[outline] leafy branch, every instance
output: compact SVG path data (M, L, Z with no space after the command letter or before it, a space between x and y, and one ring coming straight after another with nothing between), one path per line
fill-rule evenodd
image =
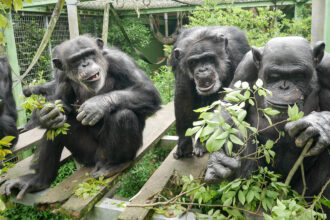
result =
M63 113L65 113L63 103L62 105L61 100L56 100L54 103L48 102L45 101L45 98L39 95L33 95L28 99L26 99L26 100L23 104L24 109L26 109L32 112L35 109L41 109L45 107L56 108L57 108ZM69 130L70 125L67 123L63 123L65 124L61 127L56 129L51 129L47 130L46 137L47 135L47 140L51 140L53 141L57 135L58 136L60 134L66 135L68 130Z

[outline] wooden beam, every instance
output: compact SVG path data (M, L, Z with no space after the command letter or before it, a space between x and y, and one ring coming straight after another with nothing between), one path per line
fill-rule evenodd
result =
M102 39L103 40L105 45L107 45L108 34L109 20L110 4L106 4L106 6L104 10L103 22Z
M22 106L23 101L21 97L23 96L22 89L22 85L20 79L20 71L18 62L16 46L14 32L12 18L12 16L10 12L6 16L9 24L9 28L4 28L4 35L6 42L6 51L9 63L11 67L12 71L13 87L12 89L15 100L16 106L18 113L18 115L17 126L21 126L25 124L26 124L26 115L24 110Z
M325 1L327 0L313 0L312 3L312 14L311 33L311 43L313 46L316 42L324 39L325 15Z
M78 36L79 36L78 18L77 11L77 0L67 0L66 2L67 6L68 20L69 25L70 39L74 38Z
M196 178L200 177L204 174L207 164L208 158L208 154L206 154L202 157L198 158L194 157L177 160L173 158L173 154L176 150L176 146L162 164L154 173L145 184L131 202L130 205L139 204L144 204L149 203L154 201L156 196L161 192L166 185L175 170L180 176L184 175L188 176L191 175ZM138 207L128 207L124 211L118 218L120 220L144 220L150 210L150 209Z

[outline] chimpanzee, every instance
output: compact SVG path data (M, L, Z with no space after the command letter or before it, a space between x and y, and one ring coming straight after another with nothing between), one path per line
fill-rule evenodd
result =
M90 175L96 178L101 175L110 176L122 170L135 156L138 149L142 143L142 132L144 128L146 117L158 110L161 102L160 95L152 82L141 69L139 69L133 59L116 48L104 47L102 40L83 35L71 40L66 41L59 45L60 57L53 59L54 66L62 71L56 89L56 98L60 99L64 105L65 113L61 112L57 107L45 107L40 110L39 119L42 127L49 129L59 128L66 122L71 125L67 135L60 134L53 141L47 140L46 135L42 138L37 162L33 167L37 173L24 176L17 179L6 181L3 193L10 195L13 188L20 188L17 198L22 198L25 192L41 190L49 186L56 176L59 165L60 156L64 146L68 148L77 161L87 166L95 166Z
M18 139L18 133L16 125L17 115L16 105L15 102L12 91L12 82L11 69L6 56L0 56L0 139L6 136L14 136L15 138L11 143L13 147L17 143Z
M172 56L170 61L175 77L175 104L176 130L179 137L178 147L174 157L179 158L189 156L193 153L197 156L201 156L206 150L198 139L194 148L191 137L185 137L186 130L192 126L192 122L196 120L198 116L193 110L210 104L219 98L219 92L223 87L227 87L231 81L235 70L245 53L250 50L248 42L243 31L233 26L226 27L218 26L212 27L196 27L183 29L177 38L172 51Z
M323 98L319 96L319 84L317 78L316 67L322 59L324 53L325 43L318 43L312 50L307 39L299 37L279 37L271 40L262 48L258 48L252 47L251 54L246 56L245 64L250 72L245 72L251 76L244 76L243 79L250 79L250 83L256 81L258 76L264 83L263 87L271 91L273 96L268 95L265 97L257 96L257 101L259 108L263 108L270 107L279 111L281 113L271 118L274 123L287 119L287 107L296 104L303 111L305 116L299 120L285 124L281 124L276 126L278 130L284 130L288 133L283 137L274 145L273 149L276 153L273 165L267 165L264 159L259 159L258 161L234 159L230 157L223 151L218 151L211 154L209 161L205 179L209 181L219 180L234 175L231 177L244 177L250 174L250 172L256 169L257 164L268 167L286 178L301 152L304 145L313 137L314 143L304 160L305 177L307 186L306 196L318 194L325 183L330 177L330 155L328 151L330 143L330 109L321 109L323 112L316 112L319 108L318 100ZM261 115L257 119L257 113L255 107L247 107L247 120L255 128L259 119L259 130L268 126L268 121ZM278 132L273 128L259 133L258 140L261 144L265 144L268 139L275 140L278 136ZM294 176L290 185L296 190L301 193L303 189L303 184L301 173L297 172ZM246 155L256 151L256 145L250 142L242 155ZM330 200L330 188L329 185L324 194ZM255 73L248 60L254 63L257 72ZM240 79L234 76L234 80Z

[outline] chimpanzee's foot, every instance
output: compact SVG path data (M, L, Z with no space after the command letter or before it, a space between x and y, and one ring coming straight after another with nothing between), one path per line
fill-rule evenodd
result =
M124 170L130 166L132 162L133 161L131 161L119 164L117 164L107 165L99 163L97 164L91 173L91 176L96 179L100 176L103 176L107 178L112 176Z

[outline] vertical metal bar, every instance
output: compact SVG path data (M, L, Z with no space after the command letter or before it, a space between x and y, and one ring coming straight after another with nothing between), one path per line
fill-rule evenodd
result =
M312 0L312 15L311 34L311 43L313 46L316 42L324 39L324 29L325 21L325 0Z
M165 27L165 37L168 37L168 33L169 35L168 30L168 14L166 13L164 13L164 17L165 25L164 23Z
M68 18L69 25L70 39L74 38L75 37L79 36L78 20L77 9L77 0L67 0L66 2L67 6Z
M20 126L26 124L26 115L24 110L21 106L23 102L22 97L23 97L22 88L21 82L18 82L19 80L18 76L20 75L17 53L15 39L13 25L11 12L6 15L9 24L9 28L5 28L4 31L4 36L6 40L6 51L10 66L11 66L12 72L13 84L14 86L12 90L13 90L13 94L15 99L17 111L18 111L18 116L17 125Z
M102 40L103 40L105 45L107 45L108 33L109 22L109 18L110 4L106 4L106 6L104 10L103 25L102 36Z
M325 14L324 27L324 38L326 45L326 50L329 54L330 52L330 0L326 0Z

